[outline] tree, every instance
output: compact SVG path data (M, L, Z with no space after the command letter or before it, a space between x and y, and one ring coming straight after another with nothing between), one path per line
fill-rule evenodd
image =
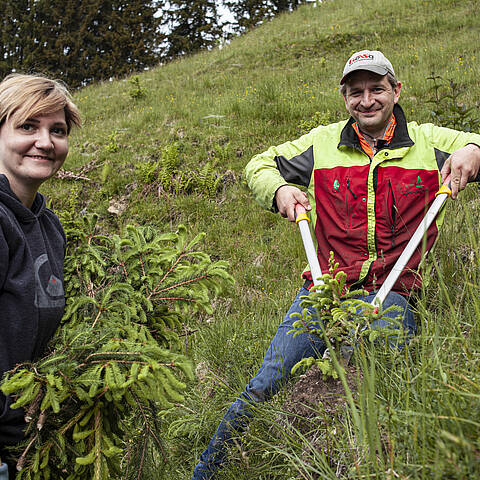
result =
M3 76L13 70L42 72L64 80L70 85L76 87L93 81L126 75L154 65L158 62L159 30L160 20L156 17L157 7L157 0L47 0L6 0L3 5L2 26L2 45L3 53L1 66Z
M4 76L9 73L18 68L19 65L26 60L28 61L34 48L33 31L35 24L34 17L36 13L32 9L32 0L19 0L17 1L9 0L3 1L1 7L2 18L1 22L2 28L2 43L1 74Z
M271 2L273 6L276 13L280 13L286 11L291 11L295 9L305 1L299 0L271 0Z
M235 21L232 25L235 32L241 33L252 28L273 17L274 13L271 2L268 0L227 0L225 3L234 17Z
M276 15L285 11L291 11L301 4L303 0L226 0L224 4L234 16L235 22L230 24L234 32L238 33L242 33L272 18Z
M183 0L171 0L162 11L163 20L162 25L167 32L165 39L166 43L162 56L166 59L171 59L183 55L190 54L203 49L207 49L215 45L220 37L222 32L220 28L217 8L215 0L195 0L191 1Z
M199 312L212 313L211 296L227 291L234 281L226 270L226 261L212 261L208 255L195 249L203 234L187 242L187 228L181 225L176 233L163 233L151 227L128 226L123 235L106 236L97 232L96 217L79 219L76 211L70 210L61 215L69 241L65 265L66 309L62 325L50 343L50 348L44 357L35 362L19 365L4 378L2 391L16 396L15 407L25 407L28 425L25 440L18 450L21 454L17 463L20 479L97 480L112 478L141 478L146 454L161 458L161 440L158 434L160 413L183 401L182 393L186 387L185 381L193 377L192 363L182 352L180 335L190 319Z

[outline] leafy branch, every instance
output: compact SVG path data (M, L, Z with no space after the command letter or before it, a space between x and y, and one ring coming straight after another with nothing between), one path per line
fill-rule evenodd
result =
M329 272L321 277L324 283L313 287L309 295L304 297L301 304L303 308L301 313L293 313L292 317L299 318L293 324L293 330L287 332L295 336L306 333L321 338L326 346L326 351L322 358L309 357L303 359L292 368L292 373L298 370L305 370L315 365L320 368L324 376L339 377L331 360L332 352L351 351L364 341L374 342L379 336L393 335L398 338L402 336L402 324L389 318L389 322L393 327L380 329L372 328L372 324L382 318L388 313L400 309L395 306L379 311L370 303L363 301L360 297L367 295L366 291L361 289L349 290L346 285L347 275L342 271L333 274L338 267L331 251L329 263Z
M66 307L62 325L51 342L48 353L36 362L20 365L6 375L1 387L3 392L14 397L13 408L25 407L28 424L26 440L20 447L18 465L20 479L45 479L52 478L69 480L117 478L123 469L129 471L130 478L139 478L146 455L154 449L161 451L157 420L161 412L182 401L186 382L193 378L192 363L182 353L179 335L186 319L199 312L212 312L211 297L223 293L232 285L233 279L227 272L227 263L222 261L213 262L208 255L196 249L204 234L188 241L186 228L181 225L175 233L162 233L151 227L128 226L124 234L111 237L98 233L97 217L71 219L65 225L68 238L75 240L69 244L65 265ZM137 460L133 452L139 452L141 459L133 470L124 464Z

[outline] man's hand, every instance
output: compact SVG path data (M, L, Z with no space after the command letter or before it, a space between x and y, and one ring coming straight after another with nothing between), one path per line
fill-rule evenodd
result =
M476 178L480 169L480 147L473 144L469 144L452 153L445 162L441 170L442 183L446 183L449 179L452 193L452 199L455 199L460 191L464 189L469 181Z
M295 221L295 204L301 204L308 212L312 208L305 193L296 187L288 185L284 185L277 189L275 196L276 203L280 214L293 222Z

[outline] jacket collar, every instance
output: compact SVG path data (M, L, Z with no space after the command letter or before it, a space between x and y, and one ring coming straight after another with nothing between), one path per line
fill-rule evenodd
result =
M402 108L397 104L395 103L393 111L397 123L392 140L389 143L385 148L393 149L397 148L414 146L414 143L408 133L406 118ZM355 121L351 116L341 133L340 140L338 147L345 146L355 148L361 150L361 147L359 139L355 131L352 126Z

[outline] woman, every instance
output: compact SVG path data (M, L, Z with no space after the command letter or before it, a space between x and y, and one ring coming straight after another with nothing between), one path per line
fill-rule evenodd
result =
M40 76L13 74L6 77L0 84L0 326L0 376L20 363L33 360L41 355L60 322L64 307L63 268L66 240L60 222L53 212L45 207L45 198L37 192L41 184L53 176L63 164L68 152L68 135L73 126L80 126L80 118L78 110L65 87L58 82ZM12 400L0 393L0 458L5 462L6 453L4 447L14 445L22 440L25 426L22 409L10 410ZM15 477L15 465L7 461L11 479ZM0 466L0 479L9 477L2 477L2 470Z

